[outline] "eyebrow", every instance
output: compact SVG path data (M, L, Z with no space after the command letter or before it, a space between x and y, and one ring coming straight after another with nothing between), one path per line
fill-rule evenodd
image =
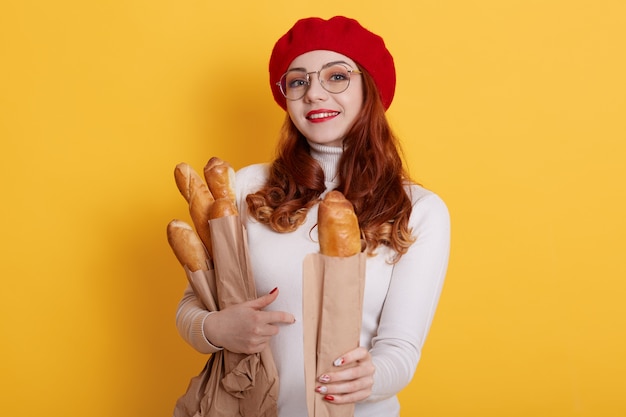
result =
M344 61L340 60L341 61L332 61L325 64L320 68L322 68L326 67L330 65L341 64L345 64L351 67L352 67L352 65ZM302 71L307 72L306 68L302 67L298 67L296 68L289 68L288 71Z

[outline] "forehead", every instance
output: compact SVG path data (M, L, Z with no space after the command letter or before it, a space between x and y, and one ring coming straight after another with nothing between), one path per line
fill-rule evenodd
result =
M317 71L324 65L330 62L343 61L355 68L357 67L356 63L348 57L342 54L333 51L325 50L316 50L314 51L310 51L296 57L290 64L288 69L297 68L303 68L308 71Z

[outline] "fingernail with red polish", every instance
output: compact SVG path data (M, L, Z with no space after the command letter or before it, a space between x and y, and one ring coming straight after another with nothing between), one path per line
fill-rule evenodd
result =
M329 376L324 374L325 375L322 375L318 378L319 382L326 383L330 382L330 378Z
M278 287L276 287L270 291L269 294L273 294L274 293L278 290Z
M344 362L344 358L340 358L336 359L333 363L333 365L338 367L339 366L343 365L345 361Z
M324 398L325 400L330 401L334 401L334 397L331 395L326 395Z

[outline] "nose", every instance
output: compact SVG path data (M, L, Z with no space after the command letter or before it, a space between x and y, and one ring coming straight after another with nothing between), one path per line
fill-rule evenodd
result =
M309 76L309 86L307 90L303 99L310 102L316 101L320 101L324 100L328 97L327 92L322 86L320 82L318 74L312 72Z

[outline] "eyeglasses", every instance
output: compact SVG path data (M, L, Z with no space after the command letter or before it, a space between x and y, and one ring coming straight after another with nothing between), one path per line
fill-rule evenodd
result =
M335 94L343 92L349 87L351 74L360 74L363 72L351 68L347 63L339 62L332 62L323 66L319 71L307 72L301 69L292 69L286 72L276 84L285 98L292 101L302 99L310 87L310 74L317 74L321 86L330 93Z

